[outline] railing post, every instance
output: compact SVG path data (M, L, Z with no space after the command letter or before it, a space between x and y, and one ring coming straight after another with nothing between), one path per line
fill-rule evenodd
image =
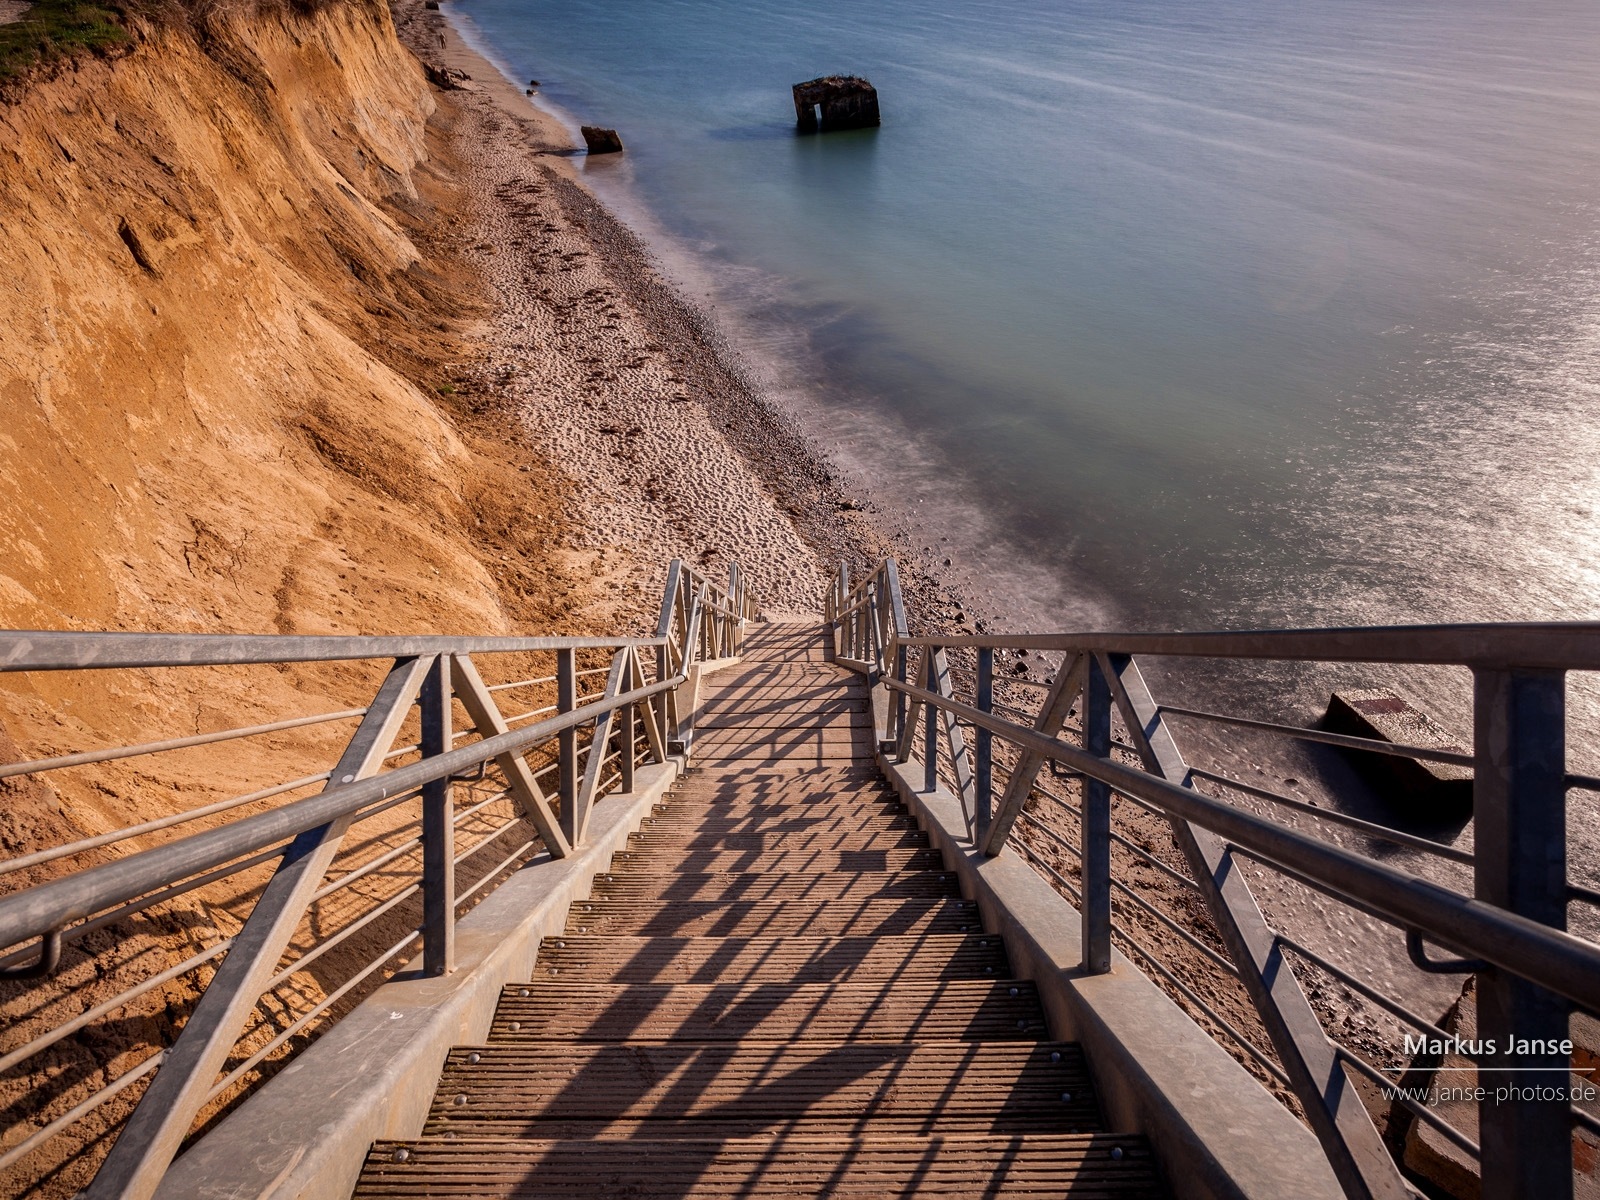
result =
M892 699L890 737L897 742L901 739L905 723L907 708L907 698L904 692L895 690ZM895 656L895 679L902 684L907 683L909 678L908 659L908 648L903 644L897 644Z
M424 784L422 810L423 971L428 976L448 975L454 968L455 920L454 819L451 780L447 775ZM441 653L428 671L420 695L421 721L420 751L425 759L443 754L453 748L451 657Z
M577 849L582 832L577 805L578 788L577 729L573 727L562 730L558 735L558 794L560 802L559 818L565 835L572 846ZM572 712L577 706L575 650L569 649L557 650L557 711L561 714Z
M1474 673L1474 740L1475 896L1479 900L1564 931L1567 905L1564 672L1477 669ZM1477 975L1478 1040L1492 1040L1498 1052L1479 1057L1480 1070L1493 1068L1492 1078L1478 1080L1486 1090L1479 1104L1481 1195L1567 1200L1573 1195L1569 1088L1570 1055L1525 1049L1529 1043L1560 1044L1571 1036L1567 1001L1505 972L1492 969Z
M1110 830L1110 790L1106 783L1084 776L1082 783L1080 835L1080 860L1082 969L1091 975L1110 971L1111 949ZM1105 759L1110 757L1110 687L1096 655L1090 656L1083 694L1084 705L1082 743L1086 752ZM1067 662L1058 669L1068 671Z
M835 610L834 623L835 655L849 657L850 653L848 623L848 617L842 613L842 609L846 606L849 592L849 569L847 564L841 562L837 579L838 604Z
M975 818L976 844L982 845L987 836L992 814L992 732L980 726L975 731ZM994 652L991 647L980 647L977 652L976 707L987 714L993 712L993 674Z
M936 705L929 702L924 704L925 769L924 790L931 793L938 789L938 776L939 740L938 735L939 713ZM926 689L932 691L935 687L932 666L934 651L931 646L925 646L923 652L925 664L923 672Z
M636 767L636 739L637 733L635 711L635 705L629 704L621 709L620 731L621 739L619 763L620 789L625 794L631 794L634 790L634 779Z

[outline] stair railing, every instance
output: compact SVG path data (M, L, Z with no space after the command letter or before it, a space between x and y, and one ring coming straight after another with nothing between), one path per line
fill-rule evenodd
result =
M1229 1048L1294 1095L1348 1197L1401 1197L1413 1194L1355 1089L1359 1077L1479 1162L1483 1196L1571 1197L1575 1132L1600 1135L1600 1120L1570 1100L1570 1012L1600 1013L1600 947L1566 931L1569 904L1600 905L1600 891L1569 879L1565 852L1568 792L1600 793L1600 780L1566 770L1565 673L1600 670L1600 623L1499 624L1209 633L908 636L893 559L853 586L842 566L824 601L840 664L867 674L886 722L879 753L903 765L922 757L923 790L947 789L962 801L974 847L991 856L1013 846L1078 907L1085 974L1110 970L1115 939L1187 1006L1204 1014ZM1499 1048L1475 1057L1494 1084L1479 1101L1477 1140L1398 1087L1406 1067L1377 1065L1330 1034L1308 1000L1299 977L1308 970L1339 982L1421 1037L1448 1038L1436 1023L1268 923L1245 878L1244 865L1266 868L1395 928L1412 962L1425 972L1476 975L1479 1039ZM1470 755L1161 704L1152 696L1136 656L1260 661L1455 665L1473 673L1474 746ZM1186 764L1168 718L1473 769L1477 851L1468 853ZM1157 953L1141 943L1116 914L1161 924L1248 996L1271 1047L1255 1045ZM1141 896L1129 872L1154 870L1201 896L1223 954ZM1341 845L1332 834L1340 829L1421 854L1470 874L1462 891ZM1112 828L1113 800L1166 819L1187 875ZM997 660L1045 653L1061 660L1048 685L996 674ZM1200 791L1201 782L1314 822L1309 832ZM1070 878L1050 863L1064 853L1078 861ZM1429 957L1427 942L1456 952L1454 961ZM996 799L994 771L1005 780Z
M738 654L752 603L737 565L724 588L676 561L670 565L658 629L652 638L214 636L178 634L0 632L0 674L82 672L86 681L135 670L385 663L375 695L365 705L213 732L0 765L0 780L46 780L73 769L115 769L122 763L356 722L333 767L63 845L40 847L0 863L0 913L0 980L23 981L45 1010L53 1001L49 977L82 958L91 935L96 943L150 934L139 922L253 870L271 871L241 928L110 997L58 1021L14 1026L0 1059L0 1073L17 1071L96 1023L159 996L162 988L216 966L176 1039L86 1095L43 1099L44 1123L0 1152L0 1177L114 1098L143 1083L143 1092L86 1194L91 1197L150 1197L201 1112L251 1079L263 1062L293 1039L309 1037L337 1003L374 984L420 941L424 974L452 972L457 914L540 853L558 860L584 844L591 808L607 794L633 792L636 767L690 752L693 707L679 699L708 659ZM401 937L279 1030L263 1026L256 1011L265 996L283 996L307 970L362 931ZM370 904L334 929L304 926L321 901L375 891ZM210 827L150 846L165 831L196 824ZM529 710L508 716L499 706L503 696L520 697ZM513 677L489 685L479 670L487 662ZM75 868L73 861L108 850L117 857ZM123 777L130 790L155 772ZM375 829L360 846L349 833Z

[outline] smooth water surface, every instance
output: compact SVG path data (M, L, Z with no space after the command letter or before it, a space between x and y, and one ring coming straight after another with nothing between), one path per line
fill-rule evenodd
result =
M715 280L713 299L788 379L804 381L810 426L845 463L900 471L879 500L921 518L920 542L944 537L978 578L1021 548L1056 589L1047 623L1182 628L1600 616L1600 8L1590 0L1055 1L1049 2L682 0L607 5L587 0L459 0L453 7L515 77L538 76L548 99L575 118L620 128L629 153L586 165L601 193L643 213ZM879 89L885 122L879 131L795 137L789 85L835 70L867 75ZM938 501L954 485L965 504Z

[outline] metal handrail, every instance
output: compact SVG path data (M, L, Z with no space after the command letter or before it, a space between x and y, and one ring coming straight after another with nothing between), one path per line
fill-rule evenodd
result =
M595 649L644 648L658 644L658 638L371 636L234 635L36 631L4 631L0 633L0 672L145 668L325 662L447 654L495 653Z
M1065 763L1081 773L1219 835L1258 858L1295 871L1321 890L1387 919L1423 931L1444 946L1485 959L1590 1008L1600 1008L1600 947L1370 860L1300 832L1062 742L922 688L889 679L886 685L924 703L934 704L1048 759Z
M139 1063L0 1155L0 1172L153 1071L154 1076L87 1195L149 1197L198 1113L419 940L425 974L452 970L456 910L543 844L556 859L583 843L589 808L615 787L631 789L641 748L653 762L689 751L694 706L676 699L706 659L736 656L755 608L737 564L725 586L674 560L669 569L659 634L651 637L283 637L0 631L0 673L385 660L394 664L376 697L363 708L0 766L0 775L23 776L208 745L356 717L362 721L334 769L1 863L18 871L324 782L322 792L0 896L0 960L9 979L39 978L55 970L62 945L151 906L279 858L243 929L234 937L96 1005L62 1032L49 1028L5 1055L13 1065L200 964L225 955L174 1045ZM400 905L421 897L422 923L350 977L217 1079L260 997L367 928L392 928ZM412 883L356 899L357 913L280 966L284 948L309 906L357 883L416 868ZM421 796L421 814L379 832L377 855L326 881L346 828ZM471 655L553 653L556 674L489 686L479 677ZM519 819L533 822L539 838L511 834L517 847L457 894L455 874L518 826ZM554 683L557 700L508 720L497 707L494 693ZM492 793L461 810L450 797L453 784L483 779L491 763L498 771ZM463 824L488 806L510 799L520 810L509 821ZM421 705L421 735L395 745L412 705ZM579 696L578 679L607 674L605 688ZM609 666L578 665L581 652L608 653ZM527 762L529 752L556 743L546 766ZM468 729L450 728L457 703L468 713ZM38 963L16 967L39 937ZM648 675L642 659L652 649L657 663Z
M922 786L957 793L976 846L996 855L1022 827L1077 856L1077 883L1069 881L1019 839L1016 846L1080 908L1085 973L1108 970L1113 930L1167 985L1233 1037L1240 1050L1291 1090L1349 1197L1401 1197L1409 1190L1344 1072L1392 1083L1323 1029L1282 950L1299 946L1271 928L1256 903L1239 862L1253 862L1403 930L1413 945L1424 937L1465 957L1430 969L1480 973L1479 1037L1532 1045L1495 1070L1566 1070L1571 1064L1553 1050L1566 1035L1567 1005L1600 1011L1600 947L1564 931L1568 903L1597 895L1564 880L1566 794L1594 781L1565 771L1563 681L1568 670L1600 670L1600 623L1521 623L1183 633L1078 633L912 636L888 613L901 600L892 558L854 585L842 566L824 601L839 664L868 675L875 710L888 713L879 731L880 753L894 763L911 765L920 745ZM1133 656L1448 665L1474 672L1474 750L1413 746L1156 703ZM1273 736L1473 769L1478 824L1475 853L1430 843L1186 765L1165 717L1197 719ZM1111 828L1112 798L1168 821L1232 968L1224 972L1251 1000L1282 1066L1271 1062L1121 924L1114 912L1135 893L1113 875L1112 847L1174 872ZM1583 1119L1568 1103L1546 1097L1480 1111L1484 1194L1571 1195L1570 1128ZM1475 869L1472 897L1329 841L1330 828L1342 828ZM1318 823L1304 830L1196 791L1197 778L1236 788ZM1055 675L1046 683L996 678L996 657L1007 650L1061 655ZM1057 800L1079 829L1076 847L1022 806L1036 790ZM997 684L1043 690L1037 713L996 701ZM1067 803L1045 785L1059 764L1081 790L1079 804ZM1481 1147L1432 1112L1417 1114L1476 1155ZM1339 967L1307 951L1306 966L1345 978ZM1405 1004L1373 997L1379 1008L1414 1019ZM1542 1083L1551 1076L1512 1073L1496 1082ZM950 654L974 654L977 664L953 668ZM1121 718L1126 741L1111 737L1112 713ZM1115 760L1112 748L1133 756L1142 769ZM1004 774L1004 796L995 796L995 771ZM994 760L997 749L1013 756L1009 768Z
M1056 634L919 636L899 639L906 647L975 648L1188 657L1483 667L1515 667L1531 670L1600 670L1600 622L1437 624L1336 628L1162 633L1117 632Z
M507 754L516 753L550 740L559 732L593 722L598 715L638 703L679 686L685 678L681 675L570 712L361 780L337 785L320 794L160 846L0 897L0 947L21 943L116 904L123 903L174 879L198 873L350 815L363 808Z

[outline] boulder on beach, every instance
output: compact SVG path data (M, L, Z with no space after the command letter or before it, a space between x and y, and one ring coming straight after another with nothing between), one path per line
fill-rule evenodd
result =
M865 78L833 75L794 85L792 89L799 131L803 133L820 132L879 126L881 122L876 90Z
M464 90L467 83L472 79L466 72L451 68L446 68L424 63L425 74L429 82L443 90Z
M624 148L617 130L591 126L581 126L581 132L590 155L616 153L622 152Z

